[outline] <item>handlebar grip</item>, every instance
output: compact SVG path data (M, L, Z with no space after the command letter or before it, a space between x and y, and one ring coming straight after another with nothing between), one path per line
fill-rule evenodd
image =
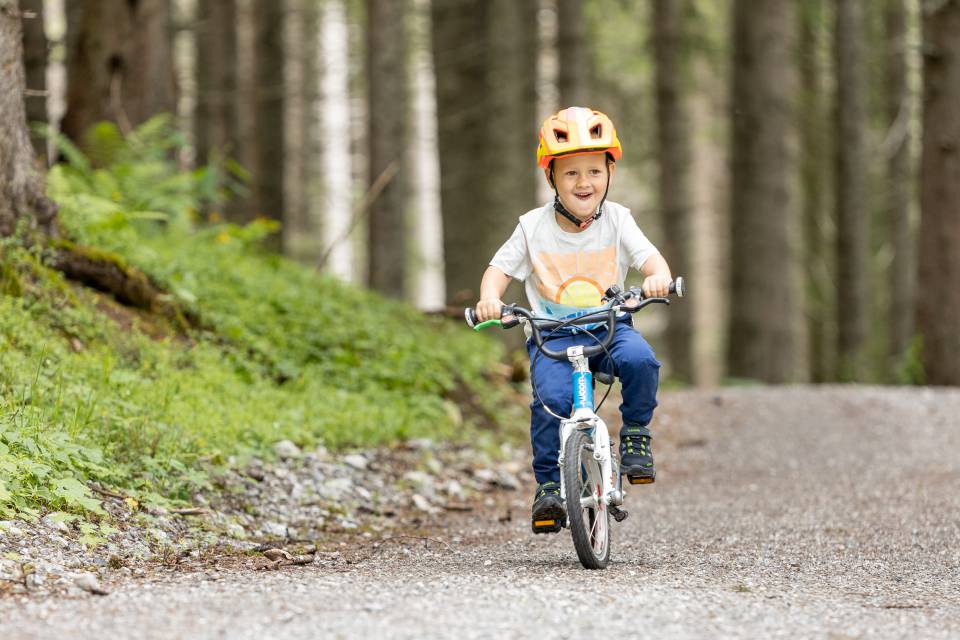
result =
M502 329L506 329L514 327L520 323L520 319L515 314L511 305L504 305L501 310L501 319L499 323ZM474 329L480 328L481 329L487 326L485 323L480 323L474 308L464 308L464 317L468 326ZM512 320L502 320L510 316ZM487 321L493 324L497 321Z
M676 277L670 286L670 293L676 294L679 298L685 297L687 293L686 285L683 277Z
M465 308L464 313L465 320L467 324L470 328L475 328L478 320L476 313L474 308L469 308Z

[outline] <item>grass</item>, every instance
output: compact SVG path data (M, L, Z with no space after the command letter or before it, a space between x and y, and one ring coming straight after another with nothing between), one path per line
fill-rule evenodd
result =
M409 438L462 439L476 436L481 418L472 414L463 419L450 398L468 394L493 415L500 391L486 376L500 355L497 345L447 321L425 317L412 308L330 278L261 250L259 241L274 228L264 221L245 226L197 224L195 212L218 201L206 191L208 177L203 171L183 175L168 162L168 129L151 122L126 141L107 131L99 168L70 146L71 163L51 170L48 192L58 202L64 231L71 240L147 274L184 313L179 320L124 307L109 297L63 279L40 249L26 249L15 239L4 241L0 266L0 517L34 517L51 510L93 514L101 510L87 483L93 481L122 489L142 502L186 499L230 460L269 455L273 444L285 438L307 447L322 441L332 449L393 443Z

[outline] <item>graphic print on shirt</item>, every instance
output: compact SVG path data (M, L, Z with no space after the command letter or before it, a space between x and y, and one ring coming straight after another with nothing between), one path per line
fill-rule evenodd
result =
M617 261L615 245L592 251L560 253L540 252L532 262L542 306L547 317L565 319L581 315L601 306L605 290L617 282Z

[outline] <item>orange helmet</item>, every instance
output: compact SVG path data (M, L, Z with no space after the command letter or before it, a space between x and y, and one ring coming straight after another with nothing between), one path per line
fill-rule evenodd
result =
M538 167L548 168L552 160L556 158L591 153L605 152L610 154L615 161L622 157L622 150L613 122L603 113L589 108L579 107L569 107L547 118L540 129L537 157Z

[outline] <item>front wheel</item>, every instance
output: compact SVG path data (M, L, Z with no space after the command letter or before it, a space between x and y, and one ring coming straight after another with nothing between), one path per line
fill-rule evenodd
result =
M610 556L610 538L609 511L602 492L602 469L600 463L593 458L594 446L592 441L584 431L574 430L566 441L564 449L564 480L568 522L579 559L584 567L590 569L602 569L607 566Z

